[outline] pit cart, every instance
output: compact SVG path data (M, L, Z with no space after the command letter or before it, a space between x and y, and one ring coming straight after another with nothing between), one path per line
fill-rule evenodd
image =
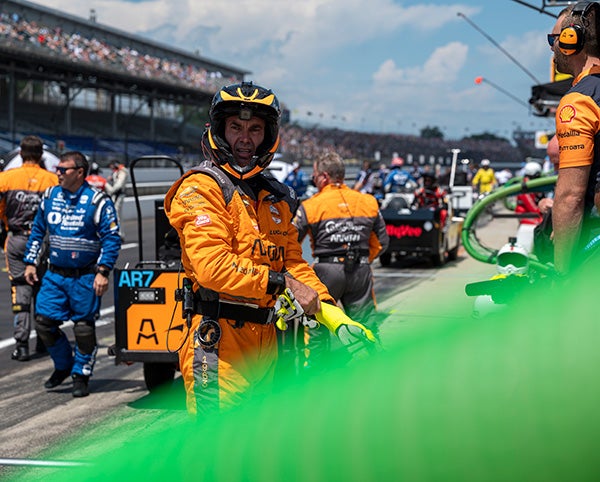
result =
M380 264L385 267L390 265L393 257L397 259L408 256L429 258L435 266L442 266L448 260L456 260L460 243L463 218L453 216L452 206L448 206L446 218L442 225L442 209L426 207L412 210L403 194L387 196L380 209L385 222L390 242L386 251L380 255Z
M140 162L157 161L174 163L182 176L184 170L179 161L165 156L145 156L132 161L129 168L137 214L139 253L139 260L134 266L114 270L115 330L115 344L109 348L109 354L114 356L116 364L131 364L135 362L143 362L143 375L148 390L152 392L157 388L172 381L178 368L178 359L177 352L187 336L187 328L175 297L176 291L182 283L183 275L179 269L180 259L166 256L169 241L174 252L177 252L178 242L176 237L169 236L171 229L164 211L162 199L154 199L154 221L155 252L153 260L144 260L144 233L142 227L142 213L138 185L135 178L135 168Z

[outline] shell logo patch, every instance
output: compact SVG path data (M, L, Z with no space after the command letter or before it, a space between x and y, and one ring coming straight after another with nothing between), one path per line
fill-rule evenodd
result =
M570 123L576 116L576 112L575 108L571 105L569 104L562 107L559 113L559 118L561 123Z
M195 226L199 226L198 227L206 225L211 224L211 220L209 215L203 214L205 215L198 215L195 220Z

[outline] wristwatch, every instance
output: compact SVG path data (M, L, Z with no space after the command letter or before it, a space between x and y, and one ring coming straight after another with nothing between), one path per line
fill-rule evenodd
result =
M268 283L266 292L269 294L280 295L285 289L286 285L285 276L283 273L277 272L273 270L269 271Z
M108 278L110 274L110 269L106 268L107 267L98 266L96 269L96 274L99 274L105 277L106 278Z

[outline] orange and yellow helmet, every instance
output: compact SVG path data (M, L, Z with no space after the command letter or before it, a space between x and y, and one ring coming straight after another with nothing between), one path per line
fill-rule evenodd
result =
M213 98L209 113L210 124L206 133L208 146L212 154L212 159L229 173L240 179L246 179L254 176L263 171L270 163L279 145L279 124L281 112L278 99L272 91L249 82L222 87ZM249 119L256 116L265 121L265 139L257 148L255 158L248 166L242 167L237 164L232 154L231 148L225 139L225 119L233 115L237 115L242 119Z

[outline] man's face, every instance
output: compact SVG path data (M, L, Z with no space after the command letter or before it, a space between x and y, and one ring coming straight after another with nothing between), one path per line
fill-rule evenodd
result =
M230 116L225 119L225 139L231 148L232 154L235 160L240 167L245 167L250 164L258 146L262 143L265 137L265 121L261 118L254 116L248 120L242 120L237 116Z
M69 191L74 192L82 185L84 175L82 167L76 167L76 162L72 159L60 160L56 168L56 173L57 173L60 186Z
M559 42L558 37L554 41L553 47L550 47L554 54L554 60L556 69L561 73L573 75L572 69L569 60L569 56L567 56L561 52L558 46ZM560 34L565 17L565 15L561 15L557 20L552 30L552 34L556 35Z

